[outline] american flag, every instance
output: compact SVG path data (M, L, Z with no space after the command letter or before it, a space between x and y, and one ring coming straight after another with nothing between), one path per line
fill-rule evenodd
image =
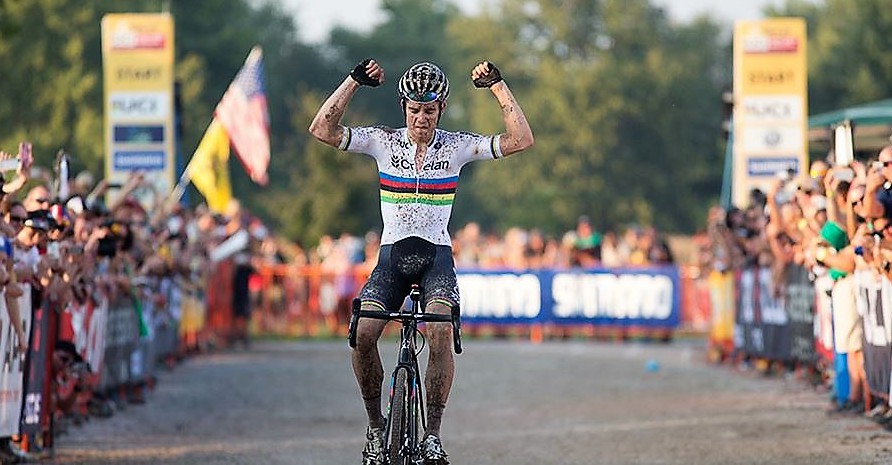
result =
M215 109L215 116L225 129L229 137L232 146L250 178L257 184L266 185L268 181L267 172L270 157L269 122L266 96L264 90L264 77L261 47L253 47L243 66Z

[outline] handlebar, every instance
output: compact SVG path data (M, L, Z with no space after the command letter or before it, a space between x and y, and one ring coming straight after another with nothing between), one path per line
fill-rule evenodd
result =
M418 322L440 322L451 323L453 327L453 343L455 354L461 354L463 350L461 342L461 334L460 311L457 305L452 310L451 315L447 315L428 313L401 312L366 310L359 309L359 299L353 300L353 309L348 331L348 343L351 348L356 348L356 335L359 318L368 318L380 320L409 322L413 321Z

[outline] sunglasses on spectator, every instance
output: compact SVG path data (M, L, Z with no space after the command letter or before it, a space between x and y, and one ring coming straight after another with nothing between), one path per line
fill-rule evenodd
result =
M20 223L25 221L27 218L28 217L12 216L12 214L9 218L9 222L16 222Z
M879 226L872 224L870 225L872 234L876 236L880 236L885 232L890 230L892 226L892 223L887 223L887 224Z

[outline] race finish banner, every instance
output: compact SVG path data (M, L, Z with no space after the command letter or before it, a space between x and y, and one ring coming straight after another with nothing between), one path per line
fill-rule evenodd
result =
M656 329L675 329L680 323L681 289L679 273L677 267L648 267L644 268L601 269L597 268L560 271L540 270L527 272L458 270L457 275L461 298L460 304L462 320L471 323L504 324L591 324L610 327L640 327Z
M101 25L104 78L106 169L106 177L110 183L124 183L134 171L142 172L150 188L134 192L142 204L148 207L152 201L152 188L163 197L173 188L175 176L174 85L174 22L170 14L108 14L103 17ZM106 200L111 203L120 192L111 188Z
M779 173L792 170L796 176L807 171L807 92L806 25L804 18L774 18L765 20L736 22L734 33L733 186L733 204L740 207L748 206L751 189L758 188L764 192Z

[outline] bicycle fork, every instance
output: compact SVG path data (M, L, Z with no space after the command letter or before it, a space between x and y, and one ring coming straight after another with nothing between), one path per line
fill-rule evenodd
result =
M394 427L399 429L402 425L394 425L391 409L395 402L404 402L406 427L401 438L400 457L413 457L413 463L419 452L419 437L426 427L426 420L423 400L424 396L422 379L418 376L419 370L414 341L414 325L407 325L403 330L402 344L400 348L397 366L392 374L387 414L387 426L385 431L392 431ZM399 374L401 370L406 372L406 399L395 399L395 388ZM389 463L392 465L403 462L397 462L398 457L389 457Z

